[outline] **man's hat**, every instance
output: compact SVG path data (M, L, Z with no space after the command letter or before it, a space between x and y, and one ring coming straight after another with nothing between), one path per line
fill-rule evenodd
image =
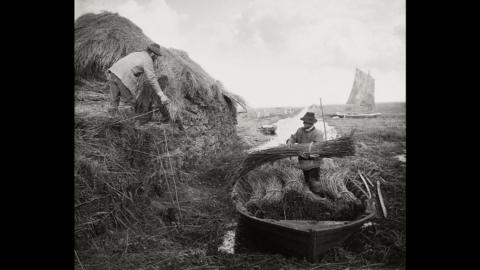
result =
M156 54L156 55L161 56L161 49L159 45L155 43L151 43L153 44L149 44L147 48L149 50Z
M313 112L308 112L301 118L299 119L302 120L305 122L312 124L316 123L317 121Z

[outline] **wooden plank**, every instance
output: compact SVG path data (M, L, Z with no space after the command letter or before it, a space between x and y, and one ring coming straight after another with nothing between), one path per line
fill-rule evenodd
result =
M380 185L380 181L377 180L377 193L378 197L381 207L384 218L387 218L387 210L384 203L383 197L381 191Z
M359 174L368 192L368 198L371 199L372 197L370 189L366 181L360 171L361 170L358 170L358 174Z
M370 184L373 189L375 187L373 183L371 181L367 176L366 173L364 176L369 184Z

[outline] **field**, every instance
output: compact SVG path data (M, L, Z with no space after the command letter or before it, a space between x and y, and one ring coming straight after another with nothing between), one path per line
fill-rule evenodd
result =
M248 249L240 250L235 254L226 254L218 251L218 247L222 242L225 232L232 229L238 216L230 202L229 193L231 186L226 177L235 165L232 159L250 148L269 140L270 136L260 134L257 128L263 124L271 124L282 118L294 116L301 108L297 108L285 114L280 107L268 116L260 116L254 111L238 114L237 132L243 143L217 154L210 164L205 164L201 170L178 172L177 185L183 189L176 203L180 214L159 212L160 219L140 219L127 229L109 230L92 238L88 243L76 244L76 258L75 269L348 269L405 269L405 174L406 166L399 156L406 154L406 120L405 103L379 103L376 110L383 114L379 117L371 119L337 119L327 118L328 124L335 127L339 133L348 133L355 128L356 158L365 158L373 162L382 169L382 176L386 183L382 187L389 218L374 220L374 225L366 228L346 242L344 246L336 248L328 252L320 263L314 264L294 258L289 258L263 250ZM324 114L330 114L342 110L342 105L325 105ZM321 115L319 108L312 108L318 119Z

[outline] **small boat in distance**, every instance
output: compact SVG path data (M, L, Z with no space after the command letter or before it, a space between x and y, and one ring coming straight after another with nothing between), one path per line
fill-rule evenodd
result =
M371 118L376 117L381 115L382 113L374 112L375 108L375 101L374 94L375 82L372 76L368 73L366 73L357 68L356 67L356 71L353 86L346 104L345 112L338 112L334 115L341 118Z
M263 125L258 128L263 134L269 135L273 135L277 133L276 132L277 126L273 125Z

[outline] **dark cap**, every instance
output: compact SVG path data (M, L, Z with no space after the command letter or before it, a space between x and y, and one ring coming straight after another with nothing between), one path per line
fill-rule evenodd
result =
M317 121L313 112L308 112L301 118L299 119L302 120L305 122L312 124L316 123Z
M152 52L159 56L161 56L161 48L158 44L154 43L147 45L147 49Z

